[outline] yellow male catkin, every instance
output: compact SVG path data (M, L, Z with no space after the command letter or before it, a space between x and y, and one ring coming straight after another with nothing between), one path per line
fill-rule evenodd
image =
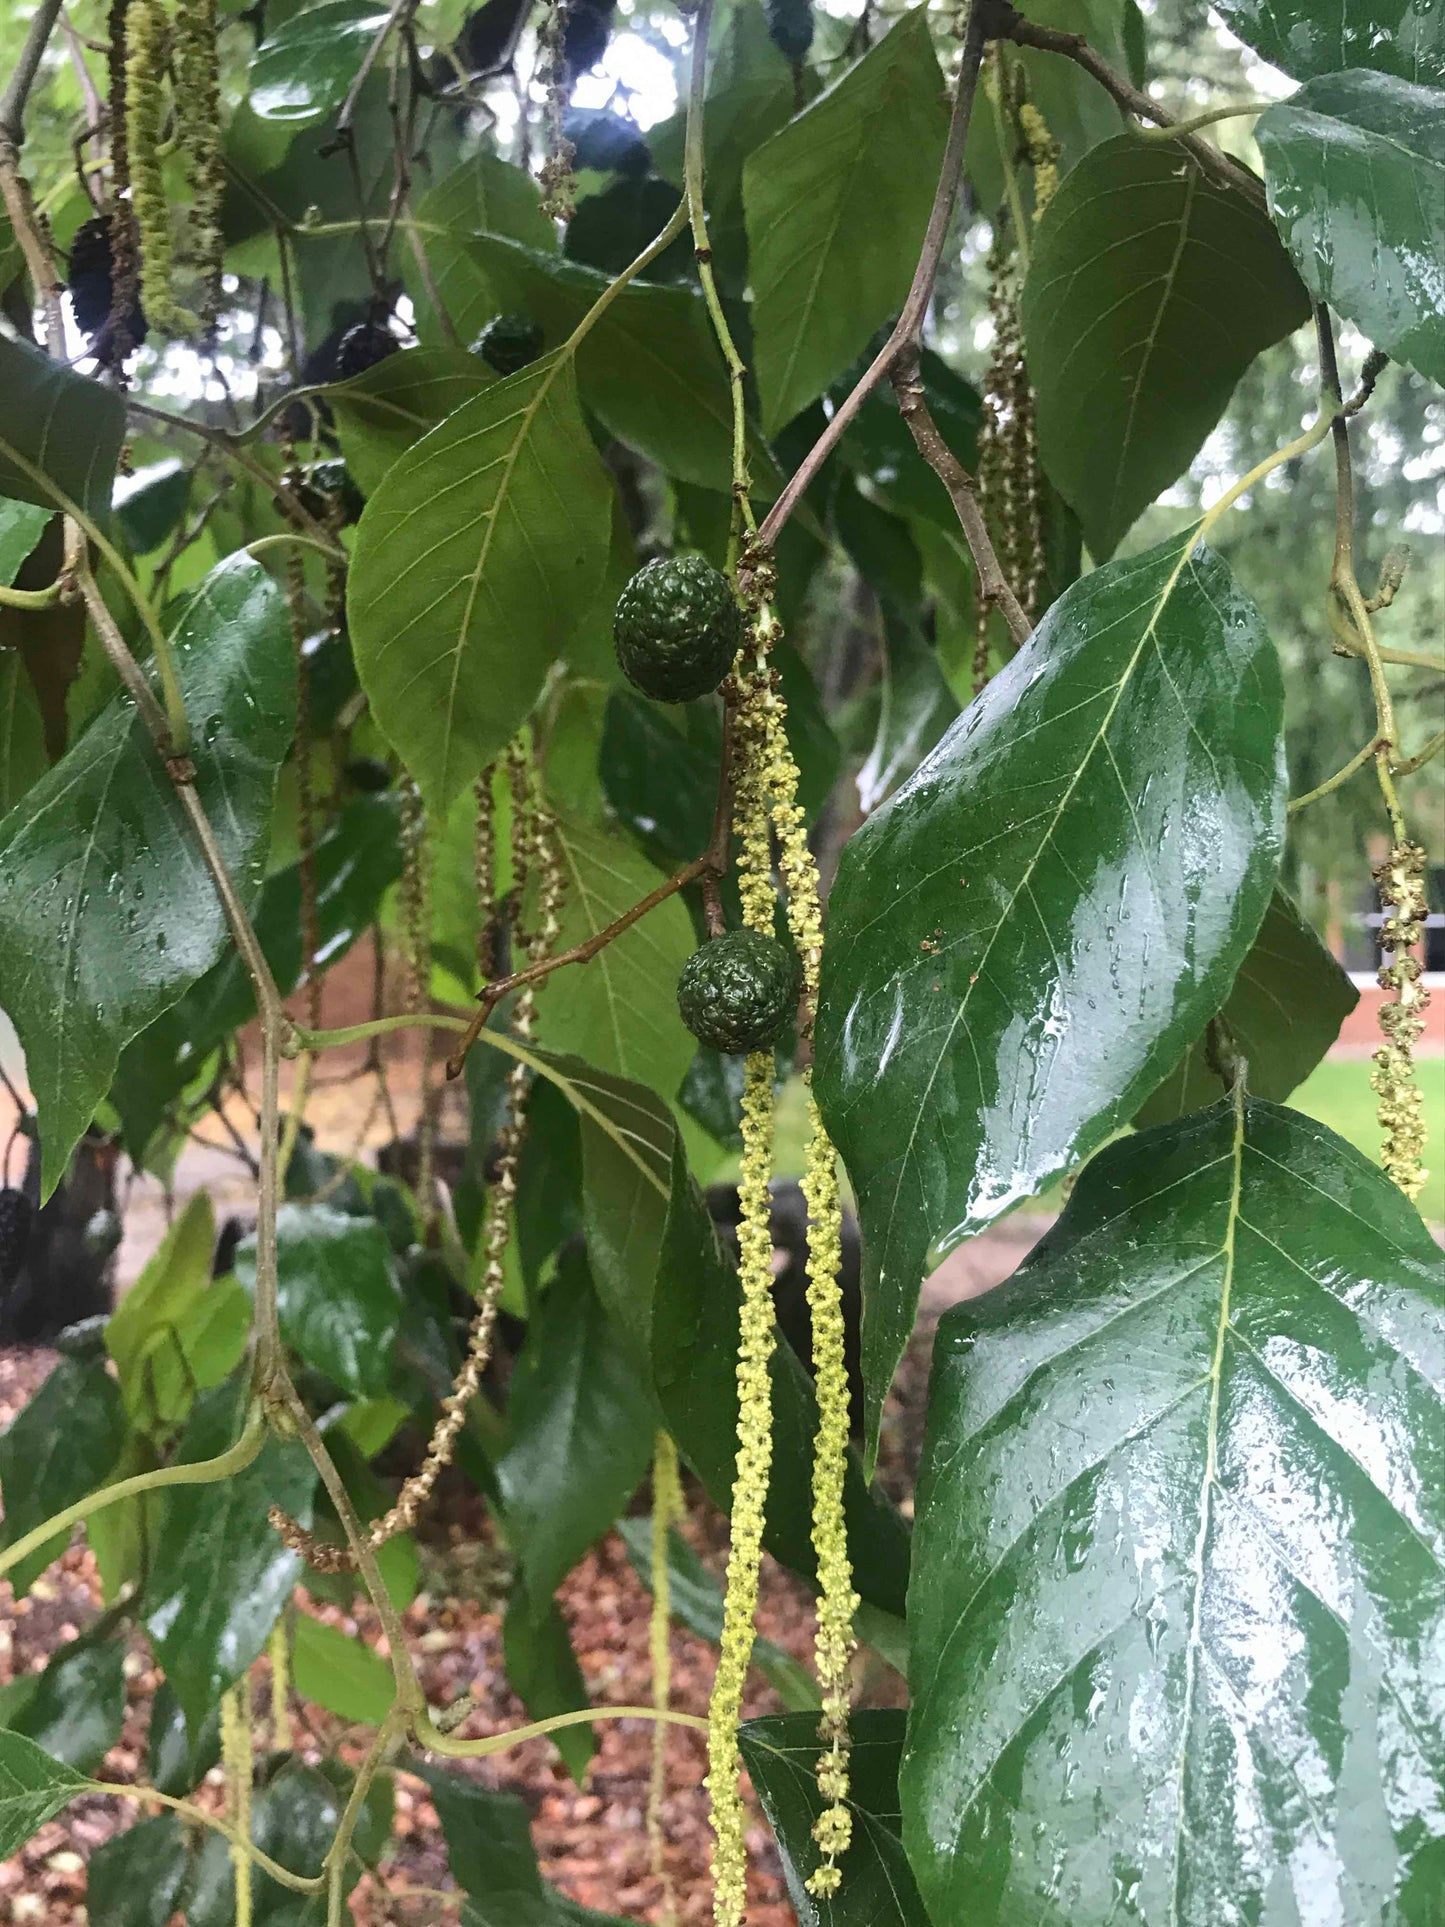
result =
M238 1839L229 1850L233 1868L235 1927L252 1927L252 1862L242 1843L251 1841L251 1802L253 1771L251 1728L252 1698L248 1674L221 1698L221 1761L226 1783L227 1816Z
M132 208L141 256L141 301L149 325L161 332L183 337L198 333L200 325L196 316L177 304L171 291L174 260L170 210L165 191L162 163L162 134L165 115L164 76L170 56L171 29L161 0L133 0L127 16L126 101L127 142Z
M1391 953L1391 961L1379 970L1379 983L1394 996L1380 1007L1379 1023L1387 1041L1375 1055L1371 1084L1379 1100L1379 1120L1385 1137L1380 1161L1388 1174L1411 1201L1418 1197L1429 1174L1422 1161L1427 1135L1423 1098L1416 1079L1413 1049L1424 1029L1423 1013L1430 995L1420 980L1423 966L1414 951L1422 939L1427 911L1424 884L1426 853L1417 843L1398 841L1374 874L1387 915L1381 930L1381 946Z
M676 1447L666 1430L659 1430L655 1438L650 1573L652 1597L650 1643L653 1709L660 1714L669 1710L671 1700L671 1602L669 1534L684 1513ZM673 1927L677 1917L675 1895L666 1864L666 1841L663 1810L666 1793L668 1723L659 1718L653 1725L651 1768L646 1822L653 1872L662 1889L661 1927Z
M178 0L174 38L178 113L192 199L187 256L201 268L204 290L202 321L207 328L214 326L221 307L223 241L220 217L225 181L221 150L220 80L216 0Z

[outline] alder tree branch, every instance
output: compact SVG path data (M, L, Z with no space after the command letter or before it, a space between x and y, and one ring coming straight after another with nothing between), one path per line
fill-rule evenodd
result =
M927 406L916 347L898 359L891 371L891 379L902 415L924 460L932 467L949 494L977 565L979 592L984 604L999 607L1016 648L1027 642L1033 628L1000 566L976 490L976 482L946 443Z
M995 33L1000 0L971 0L943 160L919 260L901 313L885 344L848 396L835 411L826 428L767 513L758 531L757 546L770 550L807 489L854 420L865 401L899 361L918 350L958 192L986 39Z
M1196 123L1180 124L1153 99L1110 66L1083 35L1036 25L1015 10L1006 0L996 0L998 23L993 29L995 37L1069 59L1089 73L1129 116L1155 124L1163 133L1176 138L1211 179L1226 181L1257 204L1264 205L1262 184L1244 167L1188 130ZM1231 114L1241 111L1236 106L1225 111Z

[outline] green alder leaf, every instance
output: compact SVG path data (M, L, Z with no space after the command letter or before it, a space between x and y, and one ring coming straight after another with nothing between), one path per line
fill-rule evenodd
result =
M12 1729L30 1739L49 1756L80 1773L93 1773L121 1736L126 1710L125 1643L117 1639L90 1641L81 1638L58 1649L38 1677L22 1711L9 1722Z
M291 1637L293 1678L297 1694L350 1722L379 1727L388 1716L396 1691L391 1667L364 1642L302 1612L296 1616Z
M1121 111L1099 82L1077 63L1048 52L1010 46L1002 50L1009 71L1022 69L1028 98L1041 113L1052 137L1060 143L1060 169L1067 174L1094 145L1118 134L1125 124ZM995 108L993 89L986 72L976 100L965 161L966 170L977 191L981 209L990 219L1005 201L1004 146L1015 172L1026 209L1032 213L1032 170L1022 165L1007 121ZM1026 12L1032 24L1082 35L1117 73L1131 71L1127 0L1031 0Z
M22 652L17 648L0 648L0 817L14 809L26 792L43 777L50 764L46 752L43 715Z
M0 495L40 505L52 513L58 505L54 494L43 485L45 479L92 519L104 520L109 511L113 478L125 431L125 406L118 391L79 375L31 345L0 336Z
M875 809L909 777L959 714L959 706L948 686L935 651L914 619L885 607L883 612L884 646L882 657L881 700L876 738L856 780L859 804L865 815Z
M669 1097L675 1093L694 1053L696 1043L683 1025L676 1006L676 979L697 944L691 920L680 898L674 894L585 963L543 990L538 997L537 1035L550 1049L583 1053L601 1069L635 1080ZM566 888L558 946L566 949L595 935L664 881L663 876L626 838L605 827L564 815L557 817Z
M816 1717L796 1712L746 1721L738 1732L743 1760L776 1839L799 1927L930 1927L901 1843L898 1781L906 1715L899 1709L859 1709L851 1715L850 1790L847 1804L853 1821L853 1841L839 1863L843 1883L835 1896L820 1901L808 1893L805 1882L821 1860L811 1830L826 1805L817 1786L816 1767L821 1750Z
M1367 68L1425 85L1445 86L1445 18L1433 0L1302 0L1217 0L1218 11L1231 31L1273 65L1300 81L1350 68Z
M193 474L179 457L170 457L117 479L111 502L127 544L135 554L149 554L177 527L188 506Z
M79 1774L49 1757L31 1741L15 1733L0 1728L0 1859L9 1858L35 1831L87 1788L88 1782Z
M0 823L0 999L20 1037L39 1114L47 1195L113 1078L121 1049L213 965L230 939L224 916L180 800L129 697L118 694L100 711L77 742ZM250 900L259 881L276 775L294 730L294 670L283 596L259 563L237 554L212 571L180 616L172 638L186 708L194 729L195 787L243 900Z
M420 1772L430 1790L447 1845L452 1875L466 1896L461 1914L466 1927L569 1927L569 1922L597 1923L599 1927L622 1927L614 1918L577 1908L543 1881L532 1839L529 1808L516 1794L494 1791L459 1773L423 1767Z
M1220 1013L1246 1066L1250 1095L1282 1103L1322 1060L1360 998L1349 977L1282 890L1276 887L1261 926ZM1220 1078L1209 1068L1203 1037L1196 1039L1168 1077L1135 1113L1136 1127L1157 1125L1218 1102L1221 1094Z
M292 14L259 45L250 62L248 102L251 113L262 121L279 123L295 131L323 122L342 106L368 48L387 20L387 9L366 0L322 0L321 4Z
M1354 322L1378 347L1440 384L1445 384L1445 303L1440 296L1439 263L1445 242L1445 93L1389 76L1357 70L1312 79L1287 101L1269 108L1256 125L1272 216L1311 293Z
M466 348L496 311L495 307L478 308L478 276L467 254L467 241L476 234L500 235L546 253L557 251L556 226L541 212L541 189L531 173L485 150L455 168L415 202L414 221L425 248L433 280L462 348ZM442 327L423 276L412 261L403 265L424 342L451 339Z
M754 356L765 432L772 434L819 396L902 304L926 227L946 133L944 89L924 9L914 9L816 102L748 157L742 174L753 298Z
M277 1218L278 1306L282 1336L300 1357L352 1397L378 1396L387 1389L392 1377L392 1351L400 1327L400 1295L389 1243L382 1228L373 1218L353 1216L329 1203L284 1203ZM248 1239L236 1252L236 1275L247 1290L255 1291L255 1239Z
M191 1843L179 1815L170 1811L138 1822L99 1846L88 1858L86 1874L86 1907L90 1927L167 1927L180 1903L191 1863Z
M1040 457L1051 479L1083 521L1085 537L1096 560L1106 560L1142 510L1184 471L1221 415L1239 378L1258 354L1309 319L1309 299L1266 215L1235 190L1215 187L1171 147L1121 135L1096 147L1064 179L1037 227L1020 305L1032 381L1036 389Z
M25 500L0 499L0 586L12 586L21 567L34 550L53 512L51 507Z
M349 470L364 495L373 495L394 462L443 419L486 388L496 385L497 375L478 357L454 348L420 347L387 357L363 373L326 391L326 399L335 417L337 435Z
M102 1366L63 1357L0 1438L0 1491L4 1504L4 1518L0 1525L0 1547L12 1545L53 1516L107 1482L125 1443L125 1417L119 1388ZM46 1543L6 1575L17 1599L23 1597L37 1576L64 1550L68 1532Z
M529 1597L546 1602L592 1544L610 1530L646 1474L652 1455L655 1417L652 1402L594 1289L583 1251L565 1252L532 1318L510 1389L508 1445L495 1470L506 1505L506 1535L526 1573Z
M1445 1861L1445 1679L1445 1351L1440 1254L1411 1205L1360 1153L1301 1115L1255 1101L1217 1108L1112 1146L1083 1172L1064 1217L1009 1283L944 1317L936 1346L910 1605L913 1702L903 1777L904 1831L914 1872L935 1920L1090 1927L1127 1916L1149 1927L1432 1920Z
M220 1483L177 1488L169 1494L144 1597L144 1624L193 1735L220 1698L259 1655L303 1568L300 1556L284 1547L268 1520L269 1507L277 1504L305 1525L310 1522L316 1472L299 1444L271 1439L251 1465ZM230 1383L198 1399L178 1452L179 1462L194 1463L228 1450L240 1433L244 1399Z
M652 1092L595 1070L576 1059L529 1052L529 1060L564 1092L579 1114L582 1128L585 1238L597 1291L647 1379L665 1423L716 1505L729 1509L735 1464L737 1415L736 1367L740 1298L736 1269L724 1257L701 1196L689 1172L671 1110ZM772 1364L776 1444L765 1541L775 1556L806 1576L814 1572L809 1467L818 1420L813 1384L791 1347L780 1336ZM862 1597L890 1612L901 1614L907 1581L907 1527L884 1496L869 1491L856 1458L850 1453L844 1494L856 1586Z
M219 1384L239 1362L249 1335L251 1316L248 1300L233 1279L211 1279L215 1242L214 1213L207 1193L195 1192L172 1224L161 1245L106 1323L105 1346L115 1363L128 1415L140 1426L175 1425L187 1416L196 1391Z
M715 1645L720 1645L724 1620L724 1587L674 1527L668 1534L668 1566L671 1613L674 1621ZM761 1635L754 1642L752 1663L779 1695L788 1711L813 1714L814 1731L821 1702L818 1684L808 1668ZM649 1515L633 1515L618 1521L616 1528L626 1547L630 1563L644 1585L651 1591L652 1520Z
M193 1738L188 1729L185 1715L170 1683L162 1678L153 1700L147 1737L148 1779L157 1789L179 1799L194 1790L220 1760L219 1706L201 1724L200 1730Z
M1125 1123L1222 1003L1264 915L1281 855L1285 793L1280 666L1260 618L1221 560L1189 535L1096 571L1071 587L905 786L867 820L844 850L831 898L817 1034L817 1095L855 1187L864 1241L863 1363L872 1447L884 1397L913 1324L921 1279L943 1254L1037 1191Z
M730 385L701 296L695 289L636 282L627 285L613 299L576 347L577 378L582 400L612 434L654 461L678 480L725 491L731 486L732 401ZM500 310L526 312L541 326L547 348L559 349L610 286L611 276L498 236L473 234L460 245L474 280L466 305L453 318L463 335ZM752 444L754 479L759 485L777 474L767 448L755 437Z
M530 1720L540 1720L587 1708L590 1694L573 1646L568 1624L555 1600L531 1598L524 1573L514 1578L503 1625L503 1659L508 1682L521 1700ZM548 1735L573 1779L580 1785L597 1748L592 1725L580 1723Z
M454 797L505 747L535 702L551 664L563 654L600 581L610 540L611 485L581 419L571 358L553 355L488 388L457 410L396 462L366 506L357 533L348 587L349 618L358 671L378 725L417 778L432 814L443 815Z
M215 1050L255 1014L255 988L237 952L228 948L212 968L122 1052L111 1092L130 1153L139 1160L159 1127L167 1106L195 1079ZM401 871L397 800L390 794L358 796L346 804L320 837L314 851L319 969L333 967L376 918L386 892ZM251 914L258 940L283 997L297 988L303 975L300 862L268 876Z

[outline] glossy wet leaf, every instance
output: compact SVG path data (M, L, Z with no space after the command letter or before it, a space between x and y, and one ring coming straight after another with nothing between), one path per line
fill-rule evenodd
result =
M600 1068L644 1083L664 1096L674 1095L696 1047L675 1006L678 973L697 944L691 920L679 896L672 896L572 972L571 982L551 986L539 996L537 1035L550 1049L585 1052ZM663 882L665 877L623 836L569 815L558 819L566 889L559 946L565 948L589 939Z
M260 44L250 62L248 102L251 112L264 121L278 122L295 131L316 125L341 108L369 46L387 19L387 10L364 0L322 0L322 4L294 13Z
M92 1642L79 1639L57 1649L37 1679L22 1711L9 1722L12 1729L35 1742L47 1755L80 1773L94 1773L112 1747L120 1740L126 1710L125 1647L121 1641L103 1639Z
M287 1757L252 1797L252 1838L255 1844L291 1872L315 1877L335 1836L352 1776L339 1765L330 1772ZM216 1833L206 1833L198 1858L192 1890L186 1904L187 1927L235 1927L234 1874L227 1843ZM253 1877L254 1927L322 1927L326 1916L326 1898L296 1892L256 1868ZM383 1778L374 1783L368 1804L389 1798L388 1782Z
M1121 132L1124 124L1120 110L1105 89L1076 62L1040 50L1010 47L1007 51L1008 67L1021 69L1029 100L1036 106L1061 149L1060 166L1065 174L1095 145ZM981 88L975 108L966 155L966 170L978 194L981 209L990 216L1006 202L1004 152L1007 147L1027 212L1032 213L1031 169L1020 166L1007 119L998 112L990 92ZM1080 33L1117 73L1130 71L1128 4L1117 0L1031 0L1026 14L1034 24L1070 33Z
M9 1858L38 1828L86 1789L85 1777L49 1757L30 1740L0 1728L0 1858Z
M1246 1061L1250 1095L1282 1103L1322 1060L1360 998L1349 977L1282 890L1276 888L1262 924L1220 1014L1228 1028L1238 1055ZM1202 1036L1137 1112L1134 1121L1140 1127L1158 1124L1216 1103L1221 1095L1220 1078L1210 1069Z
M303 1449L295 1442L271 1439L250 1466L219 1483L177 1488L167 1495L163 1523L155 1545L143 1605L144 1624L193 1735L220 1698L259 1655L303 1568L299 1556L284 1547L266 1516L273 1503L309 1524L316 1474ZM199 1398L177 1453L183 1463L215 1457L233 1444L241 1430L243 1401L231 1384Z
M400 1324L400 1296L388 1240L374 1219L350 1215L329 1203L287 1203L280 1207L277 1223L278 1267L277 1289L281 1332L287 1343L307 1362L345 1392L358 1397L379 1395L387 1389L392 1375L392 1352ZM254 1290L255 1244L249 1239L236 1252L237 1276L248 1289Z
M571 361L552 357L500 381L457 410L397 461L368 503L359 526L349 579L348 608L357 668L377 723L413 772L433 813L440 814L505 745L535 702L551 663L564 652L601 579L609 541L611 487L580 416Z
M190 1735L185 1716L171 1684L162 1678L153 1699L147 1736L147 1780L161 1791L180 1798L195 1789L219 1760L219 1706L201 1724L197 1735Z
M1184 538L1099 569L1073 586L905 786L869 818L844 850L832 894L817 1038L817 1093L856 1190L864 1243L863 1363L872 1430L914 1320L920 1281L933 1262L1096 1148L1159 1082L1222 1002L1257 930L1274 884L1284 820L1281 682L1274 646L1223 561Z
M652 1455L655 1415L648 1392L597 1296L582 1252L565 1253L533 1316L509 1391L509 1443L495 1470L506 1504L507 1537L525 1570L531 1597L547 1600L588 1548L611 1528L644 1478Z
M380 1727L391 1708L396 1688L390 1665L361 1640L301 1612L294 1620L290 1639L295 1690L302 1699L316 1703L345 1721Z
M349 471L364 494L373 494L394 462L444 418L498 379L481 358L455 348L421 347L390 356L362 374L327 390L327 402L335 417L337 434Z
M582 1125L585 1235L597 1290L642 1371L679 1449L720 1508L730 1506L736 1447L737 1401L735 1374L740 1295L735 1269L724 1257L700 1194L688 1171L677 1128L668 1108L653 1092L594 1070L577 1059L536 1056L535 1062L578 1110ZM805 1575L813 1572L809 1474L817 1415L812 1383L791 1347L780 1339L772 1365L776 1448L765 1541L773 1554ZM868 1490L856 1459L850 1454L845 1495L857 1590L889 1612L901 1612L907 1578L907 1528L887 1500Z
M12 1545L57 1513L101 1486L112 1472L125 1442L125 1416L118 1387L101 1366L63 1357L0 1436L0 1489L5 1515L0 1527L0 1547ZM69 1536L67 1532L38 1549L6 1574L17 1598L23 1597L39 1573L63 1551Z
M1380 348L1439 383L1445 383L1445 306L1440 298L1439 265L1445 201L1445 93L1389 76L1358 70L1312 79L1290 99L1267 110L1256 125L1272 216L1311 293L1354 322Z
M892 1710L856 1710L851 1719L850 1789L853 1841L839 1863L843 1877L840 1891L829 1899L813 1899L804 1883L820 1861L811 1829L825 1807L815 1777L820 1750L816 1716L794 1713L745 1721L739 1735L744 1762L774 1834L799 1927L930 1927L901 1843L898 1775L904 1740L904 1712Z
M0 586L12 586L22 565L35 548L52 512L51 508L29 501L0 498Z
M179 457L171 457L118 479L113 494L113 507L129 547L138 555L154 551L177 526L188 505L193 475Z
M1264 1103L1225 1105L1111 1147L1083 1173L1063 1219L1011 1282L945 1316L936 1348L910 1607L914 1699L903 1779L905 1840L932 1917L989 1924L1055 1919L1086 1927L1127 1916L1148 1927L1431 1919L1445 1847L1445 1765L1436 1739L1445 1720L1445 1355L1440 1254L1413 1208L1362 1155L1309 1119Z
M118 391L79 375L27 343L0 336L0 496L40 505L51 511L60 506L55 489L94 519L105 520L109 511L113 478L125 431L125 408Z
M1435 0L1349 0L1349 4L1336 4L1336 0L1218 0L1218 11L1231 31L1269 62L1299 81L1349 68L1368 68L1426 85L1445 85L1445 21Z
M1040 457L1050 477L1081 519L1094 558L1106 560L1142 510L1185 470L1220 417L1238 380L1258 354L1309 319L1309 299L1266 215L1235 190L1215 187L1168 146L1121 135L1093 148L1065 178L1037 227L1021 307L1031 378L1036 389Z
M229 948L206 974L122 1052L111 1093L132 1155L140 1158L161 1123L166 1107L195 1079L221 1043L255 1015L255 988L237 952ZM385 893L401 871L398 804L391 794L353 797L324 830L315 844L317 966L325 970L336 964L377 917ZM262 951L283 997L298 987L303 975L300 865L295 862L267 877L251 913Z
M754 356L765 432L774 432L820 395L902 305L927 222L947 125L944 92L925 14L912 9L826 93L749 156L742 171L753 300Z
M169 1812L142 1820L98 1846L88 1858L86 1873L86 1906L90 1927L167 1927L179 1904L191 1865L191 1843L180 1817Z
M621 823L663 862L680 867L707 847L717 787L717 763L656 704L629 689L613 692L608 698L597 766L608 805Z
M672 1620L717 1646L721 1640L724 1610L723 1584L674 1527L668 1537L669 1594ZM790 1711L812 1712L815 1728L820 1699L818 1684L807 1667L761 1635L754 1642L752 1662ZM618 1521L616 1529L627 1549L629 1560L642 1583L651 1591L652 1517L635 1514Z
M121 1049L214 964L231 938L183 807L130 700L118 695L105 706L63 757L0 824L0 999L19 1033L39 1114L48 1194L112 1079ZM180 617L172 638L185 702L194 730L195 789L244 901L259 883L276 774L294 729L294 670L282 594L260 564L237 554L212 571Z

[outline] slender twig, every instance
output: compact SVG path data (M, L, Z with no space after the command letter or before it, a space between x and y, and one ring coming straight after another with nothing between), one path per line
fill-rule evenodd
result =
M1288 807L1290 814L1296 813L1339 788L1376 755L1379 744L1373 739L1360 750L1340 769L1329 778L1314 788L1290 800Z
M50 37L61 11L62 0L42 0L32 18L26 40L0 101L0 141L8 141L18 150L23 141L23 122L26 105Z
M1396 774L1403 775L1413 773L1435 758L1445 747L1445 728L1428 739L1422 749L1413 756L1397 761L1395 765Z
M1032 633L1029 619L1004 575L991 540L974 481L946 443L926 404L916 348L894 366L891 376L899 407L922 457L932 467L949 494L978 568L979 592L985 604L999 607L1016 647L1022 647Z
M1319 353L1322 406L1333 409L1331 424L1336 468L1336 509L1335 546L1328 591L1332 617L1337 603L1349 615L1350 627L1349 641L1366 662L1376 709L1375 768L1397 845L1406 841L1406 830L1389 770L1400 745L1392 697L1369 611L1354 570L1355 497L1348 422L1344 414L1332 324L1328 308L1320 302L1314 312Z
M1375 653L1381 663L1429 670L1438 673L1445 672L1445 657L1424 652L1398 649L1377 644ZM1336 640L1335 654L1353 657L1365 655L1365 651L1355 646L1353 642L1342 637ZM1366 599L1364 607L1370 612L1370 602Z
M1206 111L1180 121L1172 121L1150 127L1133 123L1131 130L1137 138L1147 141L1164 141L1180 139L1231 118L1257 117L1274 103L1261 99L1233 103Z
M959 187L986 34L990 31L997 0L971 0L944 155L920 256L902 312L889 337L853 390L835 411L827 427L767 513L758 531L759 547L770 550L807 489L867 400L898 360L919 345Z
M426 1750L450 1758L484 1758L506 1751L529 1740L571 1727L606 1719L635 1719L684 1726L700 1732L707 1732L708 1721L699 1716L676 1711L636 1706L593 1706L542 1719L520 1729L513 1729L471 1740L459 1740L444 1732L425 1716L418 1720L414 1729L417 1743Z
M0 1577L47 1544L96 1513L122 1501L168 1487L217 1483L244 1469L256 1459L266 1442L267 1430L264 1414L258 1403L249 1410L243 1432L231 1448L210 1460L172 1465L137 1474L100 1488L49 1518L0 1552Z
M335 141L322 148L322 156L335 151L338 144L349 136L361 92L388 40L409 13L415 10L417 0L395 0L390 11L370 43L339 111L335 126Z
M280 1885L302 1894L315 1894L321 1891L325 1878L324 1873L313 1876L300 1875L282 1865L241 1835L228 1821L184 1799L166 1794L151 1786L88 1780L76 1793L94 1793L146 1803L155 1802L193 1823L209 1828L228 1841L233 1848L245 1854L248 1860Z

